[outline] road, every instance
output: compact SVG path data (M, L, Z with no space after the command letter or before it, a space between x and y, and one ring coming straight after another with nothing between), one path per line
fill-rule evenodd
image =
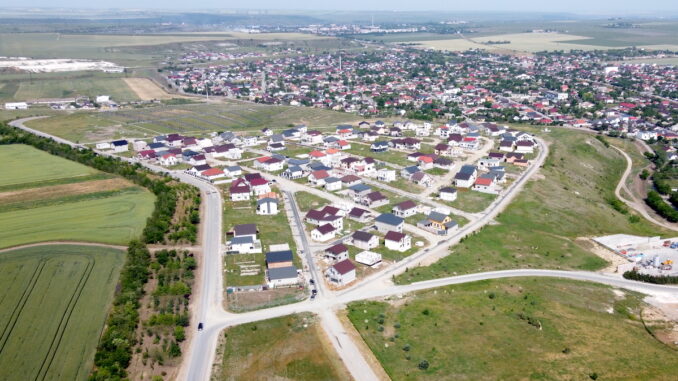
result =
M395 264L389 268L340 293L325 292L314 301L306 300L298 303L240 314L225 312L222 305L223 291L221 250L222 228L222 201L219 193L213 185L181 172L171 172L172 176L184 182L197 186L202 192L205 201L202 239L203 257L198 276L193 303L193 319L204 323L204 330L195 334L184 357L184 362L178 378L182 380L194 381L209 380L220 332L226 327L304 312L311 312L319 315L323 326L338 353L353 376L358 380L375 380L376 375L355 345L345 332L333 311L353 301L391 296L455 284L513 277L546 277L563 278L600 283L631 290L655 296L667 301L678 302L678 287L648 284L627 280L618 276L577 271L525 269L487 272L437 279L400 286L395 286L389 283L392 276L401 273L411 266L448 255L450 247L466 235L478 230L493 219L506 207L543 163L548 153L548 146L540 139L536 139L540 147L539 155L521 177L503 192L478 219L468 224L453 236L438 242L432 249L423 250ZM11 125L74 147L83 146L25 127L22 123L28 119L12 121ZM303 228L296 204L286 188L297 225ZM166 169L146 163L140 163L151 170L166 174ZM310 253L305 243L304 252L308 261ZM309 267L313 273L317 271L309 258ZM135 159L121 159L137 163Z

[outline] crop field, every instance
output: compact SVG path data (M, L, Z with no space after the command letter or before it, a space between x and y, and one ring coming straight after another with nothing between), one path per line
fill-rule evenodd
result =
M532 52L556 50L563 50L568 51L572 49L588 50L599 49L599 46L570 43L573 41L586 41L587 37L581 36L570 35L559 33L519 33L515 34L496 35L484 37L474 37L471 39L458 39L417 41L424 47L442 50L457 51L461 51L471 49L500 50L510 50L528 52ZM507 44L487 44L488 41L511 41Z
M8 247L29 243L47 241L76 241L124 244L140 234L154 207L154 197L150 192L127 181L43 152L29 146L19 145L0 146L0 158L10 163L0 186L0 247Z
M241 325L227 329L224 333L224 339L217 352L217 358L221 360L214 378L222 381L251 380L255 374L257 380L277 380L320 381L351 380L350 376L319 325L316 317L311 314L300 314Z
M112 77L90 76L54 78L54 77L41 78L36 75L39 78L20 80L16 80L8 81L5 86L0 91L0 101L25 101L49 98L74 98L80 96L87 96L93 99L99 95L110 95L112 100L119 102L135 101L140 99L121 77Z
M413 269L397 278L397 282L401 283L474 272L526 267L596 270L605 266L606 262L592 253L578 238L620 233L648 236L660 235L669 237L671 233L642 219L635 221L629 217L633 214L624 214L613 209L609 202L614 196L614 190L626 166L624 158L613 148L607 148L592 135L570 130L555 129L543 136L550 144L549 156L541 169L507 208L496 218L497 224L488 225L476 234L467 237L459 244L451 248L451 254L430 266ZM531 133L540 134L534 128Z
M280 131L294 124L307 124L310 128L334 126L341 123L350 123L359 121L357 115L326 110L298 107L259 105L252 103L230 101L217 104L195 104L175 106L162 106L102 113L80 112L60 115L32 121L26 124L33 128L75 141L91 142L116 138L121 136L141 138L170 133L201 135L211 132L229 130L237 132L259 131L265 127Z
M642 295L616 290L597 284L556 279L514 278L502 280L486 281L440 288L385 302L364 301L348 304L348 316L392 380L525 380L529 379L552 380L586 379L663 380L674 379L677 368L675 349L651 336L652 326L646 329L639 316L646 307L642 300Z
M123 251L107 248L69 245L49 245L15 250L0 253L0 286L3 290L0 299L0 379L7 381L40 380L86 380L91 369L95 351L124 258Z

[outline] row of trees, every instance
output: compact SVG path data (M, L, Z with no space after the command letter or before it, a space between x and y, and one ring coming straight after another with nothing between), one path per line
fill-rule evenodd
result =
M646 157L652 161L655 165L656 170L652 177L653 184L655 189L649 192L645 200L646 204L664 218L671 222L678 222L678 211L674 208L678 207L678 192L673 192L671 187L670 180L674 178L678 174L671 161L669 161L666 152L660 148L655 150L655 154L645 153ZM667 203L661 195L668 195L671 205ZM647 173L641 173L641 177L647 177Z
M623 276L626 279L640 281L648 283L659 284L678 284L678 276L656 276L647 274L643 274L633 270L624 273Z

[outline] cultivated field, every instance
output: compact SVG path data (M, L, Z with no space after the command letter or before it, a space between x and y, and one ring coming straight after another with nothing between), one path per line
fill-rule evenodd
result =
M124 81L129 88L134 92L139 99L143 100L164 99L168 99L173 98L178 96L169 94L148 78L125 78Z
M494 35L485 37L474 37L470 39L458 39L417 41L421 46L434 49L454 51L461 51L471 49L500 50L511 50L529 52L561 50L568 51L572 49L591 50L601 48L591 45L586 45L569 43L573 40L585 41L588 37L570 35L559 33L521 33L517 34ZM511 41L507 44L487 44L488 41Z
M160 134L173 133L200 135L215 131L258 132L265 127L280 131L292 124L306 123L310 128L323 127L331 127L341 123L359 122L358 117L352 114L301 107L274 106L232 101L215 104L196 104L173 106L162 106L102 113L80 112L58 115L53 117L31 121L28 126L72 141L93 142L121 137L152 137Z
M451 254L430 266L413 269L397 278L398 282L406 283L456 274L512 268L525 268L529 267L595 270L604 267L606 262L589 251L590 247L577 238L619 233L650 236L657 235L669 235L670 233L641 219L633 223L630 214L623 214L613 209L609 202L614 196L614 190L626 165L624 158L614 148L607 148L592 135L570 130L556 129L543 136L550 144L550 153L543 167L525 187L512 203L495 219L498 223L484 227L479 233L469 236L461 243L451 248ZM530 133L539 134L535 128Z
M130 86L120 77L90 76L70 76L66 75L60 78L51 76L47 77L40 77L36 75L36 78L13 79L5 83L4 87L0 89L0 101L25 101L54 98L75 98L79 96L86 96L93 99L99 95L110 95L112 100L119 102L135 101L140 99Z
M223 362L217 365L216 380L289 380L330 381L351 379L318 323L315 316L310 314L303 314L284 317L236 326L225 331L222 345L218 348L217 357Z
M662 343L649 333L661 335L656 326L645 327L639 317L647 307L642 301L642 296L591 283L562 280L532 278L486 281L431 290L388 302L356 302L349 305L349 317L392 380L502 380L532 379L555 380L585 379L664 380L674 379L677 368L675 345Z
M124 244L141 233L146 219L152 213L154 197L150 192L127 181L45 153L29 146L17 145L0 146L0 160L10 164L0 184L0 247L8 247L29 243L47 241L80 241Z
M68 245L50 245L9 251L0 254L0 287L3 291L0 295L0 379L7 381L42 380L86 380L91 369L95 350L124 258L124 252L115 249Z

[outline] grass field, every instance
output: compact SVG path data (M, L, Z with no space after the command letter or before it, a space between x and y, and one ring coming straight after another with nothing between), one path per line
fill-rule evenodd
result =
M110 95L112 100L119 102L135 101L140 99L121 77L89 76L69 76L41 78L38 74L31 79L15 80L8 81L0 91L0 101L25 101L48 98L74 98L80 96L87 96L93 99L99 95Z
M68 245L51 245L10 251L0 254L0 286L3 290L0 299L0 379L8 381L39 380L86 380L91 369L95 350L124 258L124 253L115 249Z
M264 126L279 131L295 124L306 124L312 128L333 126L340 123L351 123L359 120L352 114L312 108L263 105L233 101L216 104L199 104L149 107L144 109L122 110L114 112L100 113L82 112L63 114L48 118L31 121L27 125L33 128L75 141L96 141L116 138L121 136L141 138L170 133L177 133L197 135L204 135L210 132L227 130L236 131L254 131L258 133Z
M530 278L486 281L431 290L391 302L356 302L348 305L349 317L392 380L525 380L529 379L550 380L613 380L674 380L676 369L676 351L649 334L638 318L644 306L640 295L617 291L605 286L575 281Z
M216 379L225 381L248 380L297 380L320 381L351 380L350 376L320 327L316 317L311 314L300 314L241 325L227 329L224 334L225 338L217 353L217 358L222 359Z
M440 201L458 209L471 213L476 213L485 210L497 197L497 195L490 194L464 189L458 189L457 198L454 202Z
M67 160L53 156L29 146L21 145L0 145L0 158L10 164L0 184L0 247L9 247L29 243L47 241L78 241L123 244L140 235L146 220L153 210L155 197L146 190L124 180Z
M574 40L585 42L588 37L571 35L559 33L519 33L515 34L506 34L481 37L474 37L470 39L430 40L416 42L423 46L440 50L461 51L471 49L500 50L514 50L518 51L531 52L555 50L563 50L568 51L572 49L591 50L601 47L597 46L571 43L570 42ZM507 44L487 44L488 41L511 41Z
M400 283L465 273L511 268L532 267L595 270L605 266L605 261L591 253L586 246L578 244L576 238L621 233L652 236L671 234L643 220L635 223L630 222L628 216L615 211L608 203L608 199L614 196L614 190L626 165L622 155L612 148L606 148L592 135L570 130L555 129L544 136L550 144L550 153L543 167L514 200L496 219L497 224L485 226L481 231L464 239L461 243L453 247L451 255L430 266L413 269L397 278Z
M330 204L330 202L323 198L307 192L300 191L295 193L294 196L298 206L299 210L304 213L312 209L316 209L324 206Z

